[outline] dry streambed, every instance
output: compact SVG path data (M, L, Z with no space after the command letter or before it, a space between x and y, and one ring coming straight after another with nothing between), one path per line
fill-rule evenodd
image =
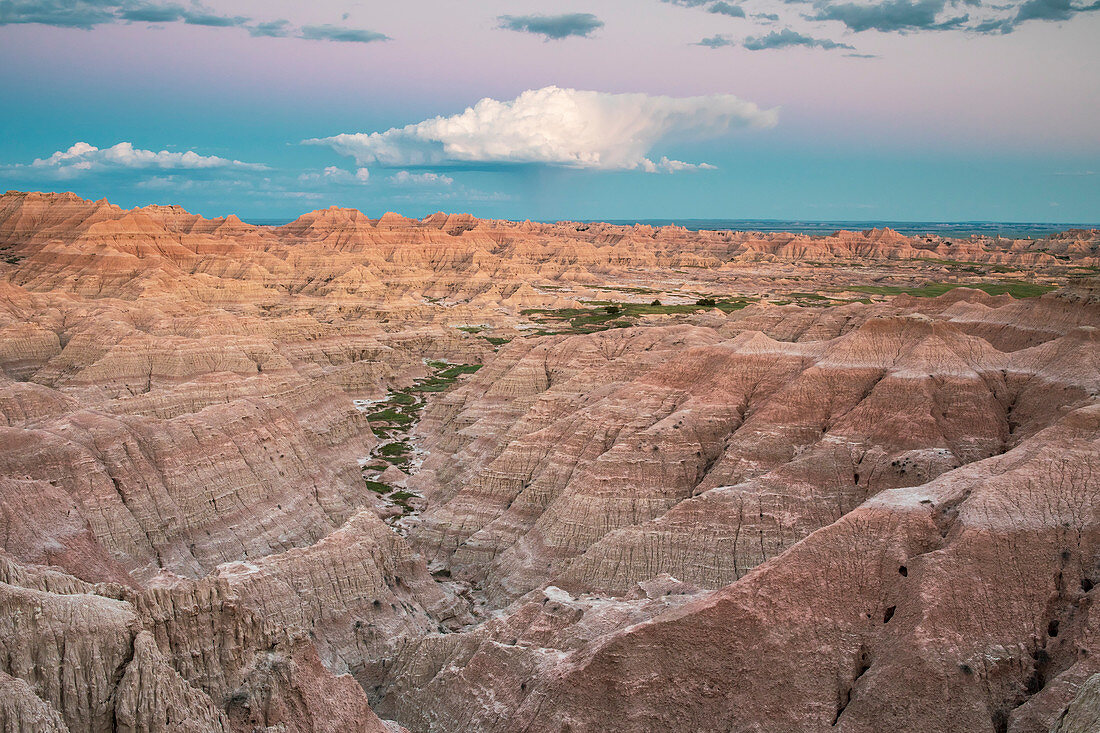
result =
M385 520L399 534L406 535L417 519L425 504L424 498L414 491L406 490L406 480L422 466L425 453L410 438L429 395L445 391L461 377L475 372L483 366L479 364L453 364L446 361L424 360L431 372L429 376L415 381L411 387L398 390L389 390L387 397L378 401L357 401L357 407L366 413L372 430L380 442L375 446L370 455L361 459L363 477L368 487L382 498L389 510Z

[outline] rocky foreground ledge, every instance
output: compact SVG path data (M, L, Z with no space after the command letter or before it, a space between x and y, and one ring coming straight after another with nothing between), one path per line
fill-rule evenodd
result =
M442 214L417 220L328 209L276 228L194 216L172 206L127 210L65 194L0 195L0 727L5 730L562 731L1093 731L1100 716L1100 627L1091 607L1100 577L1100 231L1074 231L1039 240L907 238L890 231L842 232L826 237L581 224L521 224Z

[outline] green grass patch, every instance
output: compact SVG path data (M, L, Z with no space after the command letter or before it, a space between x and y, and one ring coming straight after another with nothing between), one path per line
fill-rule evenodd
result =
M383 421L396 423L406 425L412 422L413 418L404 412L394 407L390 407L380 411L368 414L367 419L371 421Z
M725 312L731 312L746 307L754 300L747 298L708 299L703 297L700 302L692 304L631 303L608 301L594 301L591 308L526 309L521 312L539 323L568 325L568 330L539 330L534 335L553 335L569 333L588 333L633 325L629 319L650 315L668 315L687 314L717 308Z
M484 336L482 337L486 340L491 344L495 346L500 346L504 344L509 343L511 339L502 337Z
M410 446L402 441L398 441L383 445L377 450L377 454L386 458L390 457L407 455L411 450Z
M464 332L474 334L480 333L480 332L485 330L485 327L481 326L458 326L457 329Z
M435 393L444 391L453 384L453 380L428 379L423 383L412 387L413 391L424 393Z
M428 379L420 381L409 390L415 392L443 392L454 383L460 375L475 373L483 365L477 364L469 364L451 365L444 363L440 363L442 369Z
M946 259L929 259L917 258L914 262L939 264L953 270L970 273L994 272L1001 273L1018 272L1021 268L1008 265L979 263L970 261L961 261Z
M453 379L462 374L471 374L476 372L483 366L479 364L461 364L449 368L437 375L437 378L449 379Z
M896 286L848 286L845 290L870 294L887 295L908 294L917 297L937 297L959 287L967 287L981 290L991 295L997 295L1008 294L1017 299L1036 297L1054 290L1055 286L1024 282L995 282L991 283L931 283L919 288Z
M371 480L365 480L367 487L372 491L381 495L387 494L392 490L391 486L385 483Z
M395 502L406 502L410 498L414 497L415 495L407 491L397 491L387 497Z
M648 294L657 293L661 291L650 288L642 287L632 287L622 286L618 287L612 286L590 286L594 289L612 292L621 292L635 294Z

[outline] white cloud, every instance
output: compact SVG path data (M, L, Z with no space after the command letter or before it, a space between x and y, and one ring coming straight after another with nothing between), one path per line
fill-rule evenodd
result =
M677 161L654 163L646 157L658 142L672 138L718 136L734 128L767 128L777 124L777 110L762 110L753 103L725 94L680 98L634 94L616 94L551 87L526 91L510 102L485 98L458 115L434 118L384 132L343 134L319 139L308 139L304 143L330 146L339 153L354 158L360 166L375 164L390 167L468 163L537 163L581 168L606 169L676 170L691 165Z
M303 182L319 182L324 181L343 184L366 183L370 178L369 170L364 167L358 168L354 173L336 166L329 166L318 172L309 172L301 174L298 178Z
M195 185L195 181L174 175L167 175L165 176L152 176L148 178L137 182L135 186L142 189L179 191L192 189Z
M411 173L402 169L388 179L393 183L399 185L432 185L449 186L454 183L454 179L448 176L429 172L417 173Z
M173 170L227 168L262 170L265 166L213 156L204 156L191 151L181 153L164 150L157 152L135 148L128 142L121 142L108 148L101 149L84 142L78 142L65 151L57 151L47 158L34 160L29 166L16 166L20 168L29 168L56 172L62 175L76 175L84 172L117 169L146 169Z
M644 159L641 167L647 172L653 173L660 172L672 173L693 170L715 170L717 167L706 163L694 164L668 158L667 156L663 156L659 161L655 163L647 159Z

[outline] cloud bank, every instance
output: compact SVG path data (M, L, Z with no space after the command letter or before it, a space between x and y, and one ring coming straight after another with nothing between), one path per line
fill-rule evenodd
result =
M222 15L197 4L189 6L146 0L0 0L0 25L37 24L88 30L101 25L116 23L182 23L190 25L213 27L241 27L258 37L292 37L301 39L365 43L390 39L383 34L372 31L329 25L309 25L297 28L284 19L256 23L249 17Z
M527 15L521 16L503 15L498 17L499 28L515 31L524 32L543 36L545 40L561 40L571 36L586 37L605 24L594 15L589 13L573 13L552 16L538 15Z
M745 18L746 14L743 8L738 5L733 5L723 0L719 0L707 8L707 12L714 14L718 14L725 15L730 17Z
M413 173L405 170L401 170L389 178L390 182L397 185L440 186L451 186L454 182L453 178L445 175L429 172Z
M737 43L728 36L719 34L711 37L703 38L694 45L702 46L710 48L718 48L737 45Z
M320 40L342 42L368 43L376 41L391 40L387 35L371 31L346 28L329 24L302 27L297 37L309 40Z
M368 169L360 168L353 172L334 166L329 166L318 172L307 172L299 175L298 180L304 183L360 184L368 182L370 177Z
M773 31L763 36L745 38L743 45L746 49L754 51L786 48L799 46L820 48L828 50L837 49L854 49L851 45L840 43L825 39L820 39L799 33L788 28L777 32Z
M854 1L813 0L814 12L804 16L806 20L842 22L850 31L861 32L871 30L889 33L911 33L933 31L961 30L985 34L1004 34L1012 32L1021 24L1028 21L1060 22L1069 20L1079 13L1100 10L1100 0L1089 3L1074 2L1070 0L1008 0L1003 3L982 3L977 0L880 0L876 2ZM809 0L786 0L797 3Z
M847 30L858 33L869 31L904 34L958 30L982 34L1008 34L1025 22L1062 22L1071 20L1078 14L1100 10L1100 0L1005 0L1001 2L983 2L979 0L776 0L767 10L783 10L784 22L815 21L831 21L841 23ZM756 12L747 16L742 6L723 0L660 0L665 3L682 7L705 9L708 13L739 17L750 17L757 22L780 21L780 12ZM824 48L851 48L841 43L831 46L814 43L782 43L783 39L772 39L768 48L782 48L813 45ZM735 44L719 33L695 44L713 48Z
M614 94L553 87L526 91L512 101L484 98L458 115L437 117L384 132L354 133L304 140L305 144L329 146L342 155L353 157L360 166L379 165L386 167L432 166L472 163L512 164L522 163L605 170L657 170L663 167L646 157L657 143L673 137L714 137L735 128L767 128L777 124L777 110L761 110L757 105L726 94L681 98L640 94ZM687 165L679 161L667 161L664 170Z
M19 165L12 168L53 174L62 177L69 177L88 172L153 169L160 170L192 170L222 168L246 170L264 170L265 166L213 156L203 156L193 151L175 152L164 150L158 152L136 148L129 142L121 142L108 148L101 149L84 142L77 142L67 150L55 152L47 158L36 159L28 165Z
M966 14L944 18L940 18L946 7L946 0L887 0L869 5L851 2L825 4L811 17L815 20L834 20L842 22L850 29L857 32L872 30L884 31L943 30L960 27L970 18Z

